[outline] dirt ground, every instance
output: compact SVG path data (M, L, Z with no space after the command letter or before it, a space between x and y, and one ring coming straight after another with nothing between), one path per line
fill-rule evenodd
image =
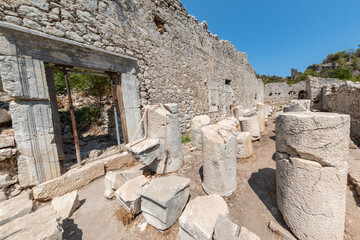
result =
M263 240L271 240L282 239L268 228L269 221L274 220L287 228L277 207L276 200L275 162L273 156L275 149L274 123L271 122L260 140L253 144L255 155L245 160L238 160L237 167L237 189L234 195L226 199L230 212L230 219L239 226L243 226L255 233ZM142 214L138 215L130 225L125 226L116 218L115 213L120 207L116 200L108 200L103 196L104 188L104 178L100 178L78 191L82 204L72 217L64 222L64 239L83 239L87 240L118 239L176 239L179 228L178 222L168 230L164 232L160 232L148 225L142 232L139 227L146 222ZM183 144L184 166L176 174L187 177L191 179L190 195L192 199L205 194L201 186L201 178L202 168L201 151L190 152L190 144ZM347 190L347 206L344 239L351 240L360 240L360 200L352 186L348 185ZM359 152L350 152L351 156L360 158L359 150L355 150Z

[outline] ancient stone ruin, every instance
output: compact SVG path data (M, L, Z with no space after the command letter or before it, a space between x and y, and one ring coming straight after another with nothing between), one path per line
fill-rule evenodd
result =
M0 239L235 239L248 240L271 239L356 239L360 236L359 211L360 181L360 87L358 83L312 77L297 84L275 83L263 84L248 61L246 53L238 51L231 43L210 32L205 21L201 23L187 12L179 0L2 0L0 4L0 186Z

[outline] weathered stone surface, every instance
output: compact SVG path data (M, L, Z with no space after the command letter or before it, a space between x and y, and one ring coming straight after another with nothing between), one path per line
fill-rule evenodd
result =
M92 181L104 175L105 173L104 168L104 164L100 160L95 162L89 163L79 168L72 169L63 175L59 177L43 183L33 187L33 195L35 200L42 201L52 200L51 199L57 196L61 196L65 194L79 189L84 186L88 184Z
M359 159L360 153L360 149L357 148L349 151L348 168L348 179L351 184L355 186L355 190L356 189L359 196L360 196L360 157Z
M0 174L0 189L2 188L6 188L11 185L16 183L17 181L17 179L16 178L12 178L9 174L5 173L6 174Z
M32 213L20 218L14 220L0 227L0 239L6 239L21 240L25 239L32 240L37 240L41 239L46 240L61 240L62 238L63 229L60 223L60 219L58 219L55 211L49 206L40 209Z
M32 212L33 205L33 201L29 199L29 197L28 193L24 192L23 193L16 197L12 198L0 203L0 226L1 226L17 218L19 218L28 214Z
M240 233L240 227L232 222L229 218L225 216L220 214L217 219L215 224L214 231L213 239L216 240L237 240Z
M334 167L322 166L319 162L297 158L290 158L291 159L282 158L277 160L276 172L277 194L277 199L278 207L282 214L286 223L295 235L300 239L343 239L345 217L347 170L347 164L343 161L342 166Z
M130 143L125 146L126 149L132 153L136 160L142 164L149 166L154 160L158 158L159 152L158 150L160 146L160 139L158 138L147 138L147 139L134 143Z
M8 111L4 110L5 109L0 109L0 124L6 123L11 121L11 116Z
M350 118L348 115L344 115L332 113L322 113L318 112L314 113L297 113L284 113L279 115L276 120L276 151L301 156L301 158L317 161L323 165L332 166L338 166L343 164L347 159L349 143L350 123Z
M13 154L12 153L12 148L6 148L4 149L0 149L0 161L10 158Z
M126 170L113 171L107 172L104 179L105 185L104 197L111 198L115 196L115 191L127 181L136 177L143 175L144 170L144 166L140 164L136 165L136 166Z
M284 107L283 111L286 112L310 112L311 101L309 100L291 100L288 104L288 105Z
M65 195L53 198L51 204L52 208L56 211L58 216L59 216L63 219L69 218L73 213L80 205L80 203L77 190L74 191L66 194Z
M147 188L143 189L140 193L141 197L141 210L148 223L158 229L163 230L167 229L175 223L179 217L187 202L189 197L190 187L190 179L182 177L174 176L170 176L168 177L158 178L152 181Z
M261 240L256 234L250 231L246 228L245 227L241 227L239 237L238 239L241 240Z
M142 175L141 175L128 181L116 190L115 194L116 198L121 205L129 212L134 212L132 213L136 214L141 212L141 205L140 194L139 194L142 188L143 187L147 184L148 180Z
M6 200L7 200L7 199L4 189L0 189L0 203Z
M181 138L181 132L179 119L178 106L177 104L164 104L164 109L159 105L155 105L145 106L148 110L148 138L160 138L160 146L158 150L158 159L154 161L149 167L153 171L157 173L163 173L165 165L166 165L166 172L173 172L181 168L183 164L183 158ZM166 164L163 164L165 153L165 116L166 114L167 128L166 140L167 142L167 147Z
M239 120L233 117L229 117L217 123L217 125L221 126L227 129L235 128L239 130L240 125Z
M257 113L258 123L259 125L260 133L263 133L265 130L265 124L266 112L266 108L265 104L261 103L258 103L257 106Z
M305 97L306 82L304 81L300 81L299 83L295 84L289 84L281 82L271 83L266 84L265 87L265 101L274 105L279 104L283 104L293 99L297 99L300 97Z
M110 171L117 170L123 168L124 168L125 164L128 164L136 160L127 152L123 152L123 153L118 154L103 158L102 160L104 163L106 171Z
M211 240L213 236L214 228L219 215L223 215L227 217L229 214L229 210L227 205L223 198L218 195L212 195L214 194L206 196L200 196L189 202L186 207L179 220L180 225L179 232L180 239L185 240L189 239L206 240Z
M235 127L228 129L218 125L210 125L202 128L202 142L203 146L202 150L203 170L203 189L209 194L218 194L222 196L230 196L235 190L237 185L236 178L236 167L237 131Z
M209 125L211 120L210 120L209 116L205 115L195 116L191 121L191 145L197 149L202 149L201 133L201 129L205 126Z
M287 240L297 240L290 232L281 226L281 225L274 221L270 221L269 226L268 226L271 230L279 235L283 238Z
M239 118L241 127L241 131L246 132L250 132L252 136L252 141L257 140L261 137L259 125L257 116L253 116L251 117L241 117Z
M237 154L236 156L238 159L247 158L253 155L252 141L251 138L252 137L250 132L239 132L237 135Z
M0 135L0 149L5 148L12 147L16 146L15 145L14 137L12 136L4 135Z
M17 148L22 156L17 159L18 160L19 182L22 187L35 185L40 183L60 176L60 169L57 149L54 138L52 116L50 106L48 102L37 102L13 101L10 105L10 109L12 117L12 123L17 146Z

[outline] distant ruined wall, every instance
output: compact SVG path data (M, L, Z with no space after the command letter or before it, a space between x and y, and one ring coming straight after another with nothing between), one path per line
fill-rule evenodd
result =
M256 78L254 70L248 61L246 53L239 52L229 41L219 40L217 36L210 33L205 22L200 24L194 17L190 16L179 0L60 0L2 0L0 4L0 21L6 22L32 29L54 36L75 41L113 52L138 58L136 75L139 81L141 106L150 104L174 102L179 104L180 121L182 132L190 130L190 121L192 117L202 114L209 114L214 121L230 114L232 106L238 106L251 107L264 100L264 87L262 82Z
M301 81L300 83L288 85L289 84L281 82L273 83L269 83L265 85L265 95L264 93L265 102L272 105L283 104L293 99L296 99L305 97L305 93L306 83L305 81Z
M341 113L345 114L349 114L351 117L351 134L360 142L360 83L354 83L348 81L341 84L328 84L323 87L323 109L324 111Z

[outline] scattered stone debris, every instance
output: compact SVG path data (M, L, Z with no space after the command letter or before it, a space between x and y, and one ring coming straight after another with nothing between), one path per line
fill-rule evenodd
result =
M179 231L179 236L181 240L194 239L205 240L211 240L213 236L214 229L217 219L220 214L225 216L229 216L229 210L227 205L223 198L218 195L210 194L212 195L202 196L198 197L190 201L187 205L184 211L179 219L180 226Z
M142 175L127 181L120 187L116 190L115 194L116 198L121 205L129 212L134 212L134 214L137 214L141 212L140 190L149 182L145 176Z
M26 192L24 192L18 196L15 197L7 200L0 203L0 226L5 224L17 218L19 218L28 214L32 212L33 208L33 202L30 198L29 200L29 194Z
M53 198L51 203L52 207L62 219L65 219L70 217L73 213L80 205L81 204L79 200L78 193L77 189L76 191L71 192L66 194L65 195Z
M170 176L168 177L158 178L152 181L149 186L144 189L140 192L141 198L141 210L148 223L158 229L162 230L166 230L176 222L185 206L187 202L189 197L190 187L190 179L182 177L174 176Z
M210 120L209 116L205 115L195 116L191 121L191 143L192 147L198 149L202 149L201 130L204 127L210 124Z

